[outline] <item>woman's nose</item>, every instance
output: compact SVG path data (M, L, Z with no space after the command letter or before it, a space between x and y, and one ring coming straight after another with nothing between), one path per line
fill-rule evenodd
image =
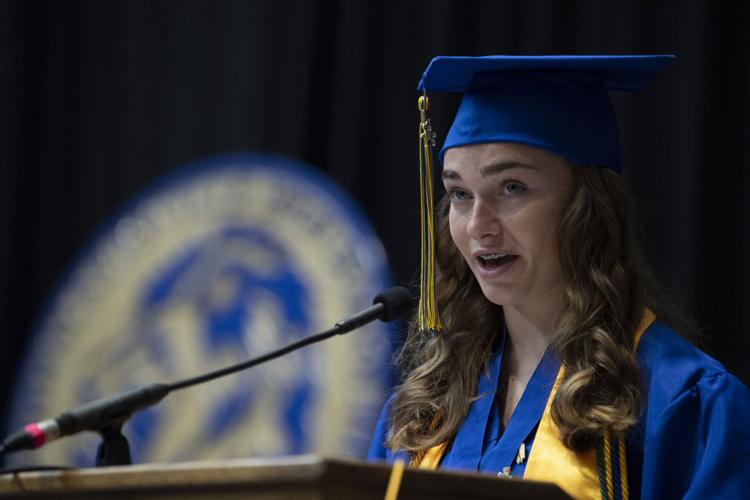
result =
M470 237L477 241L496 237L502 233L502 224L494 207L478 199L476 199L470 215L470 218L467 224L467 232Z

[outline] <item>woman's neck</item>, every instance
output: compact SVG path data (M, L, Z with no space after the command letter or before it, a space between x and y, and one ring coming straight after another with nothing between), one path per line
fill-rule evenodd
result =
M503 310L507 333L503 355L500 385L500 399L503 428L507 425L535 370L552 340L553 333L562 308L558 295L555 300L534 309L511 306L503 306Z
M562 303L559 293L551 294L547 300L538 302L531 307L527 305L519 306L503 306L503 312L507 330L506 347L506 356L512 369L522 376L534 370L543 356L552 339L562 308Z

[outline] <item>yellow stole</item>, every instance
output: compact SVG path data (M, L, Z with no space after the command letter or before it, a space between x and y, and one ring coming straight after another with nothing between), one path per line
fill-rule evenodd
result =
M562 366L558 373L541 418L524 474L524 479L553 482L574 498L599 499L603 498L599 474L596 447L584 453L576 453L568 449L560 439L560 432L551 415L551 406L564 373ZM423 469L437 469L448 446L447 442L435 446L414 457L411 465ZM634 337L634 345L636 349L643 334L656 318L651 310L647 308ZM620 443L620 475L623 479L623 498L627 497L624 443ZM611 490L618 485L612 485L611 469L605 467L603 472L606 476L606 489ZM604 448L609 452L610 443L609 435L605 435Z

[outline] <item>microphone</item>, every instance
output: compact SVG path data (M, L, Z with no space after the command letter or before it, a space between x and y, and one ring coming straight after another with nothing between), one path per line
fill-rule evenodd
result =
M170 391L170 386L162 383L153 383L110 396L104 397L85 404L58 416L35 423L29 423L21 430L7 437L0 446L0 453L38 448L59 438L77 433L86 430L99 430L126 421L133 412L146 408L161 401Z
M316 342L357 329L377 319L387 322L400 318L411 309L413 301L410 291L402 287L395 287L378 294L373 301L373 305L353 315L338 322L329 330L307 337L271 352L234 365L170 384L152 383L90 402L50 419L28 424L21 430L9 436L0 443L0 454L26 449L38 448L54 440L83 431L101 431L111 427L119 427L135 412L151 406L161 401L171 392L205 382L255 366Z

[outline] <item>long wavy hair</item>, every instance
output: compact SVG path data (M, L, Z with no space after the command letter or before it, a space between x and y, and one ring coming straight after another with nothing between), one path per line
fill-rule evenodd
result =
M564 444L573 451L587 450L606 430L620 436L638 420L643 403L643 388L640 370L634 352L634 334L647 306L673 326L689 326L674 309L663 304L659 290L641 253L630 212L627 190L622 178L609 168L574 167L575 193L557 225L557 250L563 278L563 311L553 338L565 369L564 376L552 405L552 417L560 429ZM418 453L453 438L462 422L474 397L479 373L486 367L494 342L503 325L502 309L485 298L473 274L452 241L448 224L449 199L445 196L438 206L437 262L438 266L437 301L444 327L441 333L431 336L420 333L414 320L397 360L404 381L397 389L391 406L387 447Z

